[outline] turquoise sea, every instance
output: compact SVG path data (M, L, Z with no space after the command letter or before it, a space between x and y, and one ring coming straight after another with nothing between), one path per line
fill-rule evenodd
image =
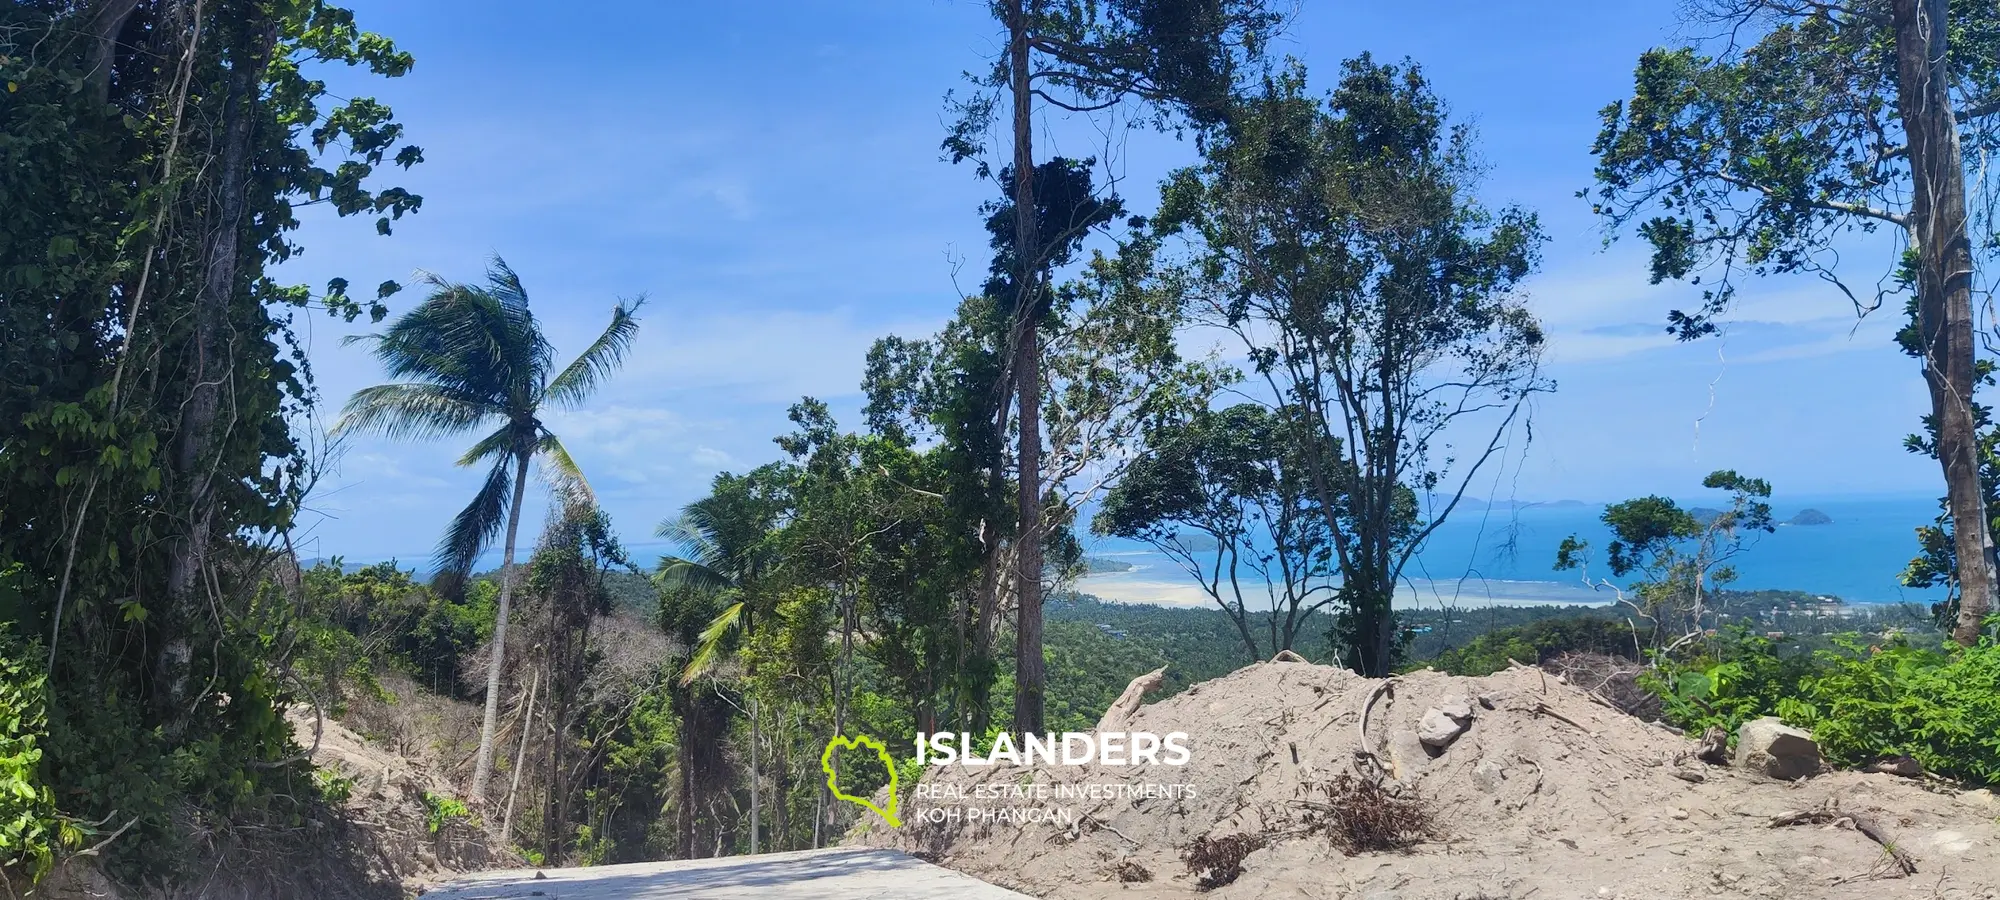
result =
M1611 537L1599 519L1603 505L1569 502L1516 509L1461 507L1442 525L1406 571L1402 604L1432 606L1444 603L1467 606L1493 604L1611 602L1615 594L1585 587L1578 572L1553 569L1555 554L1562 539L1574 533L1592 545L1592 579L1605 579L1602 548ZM1936 498L1920 496L1847 497L1782 497L1773 502L1774 518L1781 522L1808 507L1828 514L1833 524L1810 526L1781 525L1772 533L1757 533L1734 563L1739 576L1733 588L1800 590L1865 603L1928 602L1941 598L1942 591L1905 589L1896 580L1915 552L1914 529L1937 516ZM1084 536L1088 555L1133 564L1133 571L1081 578L1076 589L1112 600L1206 606L1210 601L1172 560L1140 543ZM1679 498L1682 506L1721 506L1715 497Z
M1561 539L1573 533L1593 544L1593 578L1607 577L1601 549L1610 537L1599 519L1603 504L1567 501L1516 509L1461 507L1435 532L1425 549L1406 571L1401 604L1430 606L1544 603L1609 603L1614 594L1584 586L1579 573L1555 571L1552 566ZM1914 529L1938 515L1935 497L1905 496L1779 497L1772 505L1780 522L1809 507L1828 514L1833 524L1813 526L1779 526L1774 533L1758 533L1735 563L1739 576L1734 588L1801 590L1858 603L1932 602L1943 593L1902 588L1895 579L1914 554ZM1141 543L1079 535L1089 556L1129 563L1133 570L1081 578L1073 588L1108 600L1207 607L1211 602L1174 562ZM648 568L672 548L651 537L626 544L636 562ZM430 561L427 552L403 555L403 564L426 570ZM1684 506L1720 506L1718 497L1676 498ZM479 569L498 568L498 550L481 557ZM349 565L382 560L349 558Z

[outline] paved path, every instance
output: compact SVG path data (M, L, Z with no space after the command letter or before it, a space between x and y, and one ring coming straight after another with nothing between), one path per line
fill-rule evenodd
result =
M625 900L663 900L667 898L700 898L712 900L1026 900L1026 896L921 861L895 850L831 849L700 860L540 870L545 877L538 879L534 869L498 871L465 877L433 888L424 894L424 900Z

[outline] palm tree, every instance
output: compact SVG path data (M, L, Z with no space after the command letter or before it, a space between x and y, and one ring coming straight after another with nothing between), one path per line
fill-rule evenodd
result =
M439 439L497 425L457 461L462 467L491 463L485 482L473 501L456 516L439 545L440 571L462 580L504 526L505 540L483 722L471 793L474 802L484 802L491 767L520 516L530 463L539 458L546 477L570 490L588 489L572 457L539 418L545 410L576 409L622 361L637 333L634 313L644 300L618 304L605 331L567 367L555 372L553 350L530 311L528 297L517 276L497 255L489 267L486 286L470 286L425 276L433 291L422 304L396 320L386 333L348 339L372 341L375 354L396 382L361 389L351 397L335 430L376 432L392 438Z
M769 561L770 508L757 503L731 503L755 497L756 472L746 478L717 477L718 493L686 505L680 517L663 522L655 533L675 543L681 555L661 557L657 579L666 587L733 600L704 627L679 680L683 688L714 666L724 641L733 631L749 632L754 612L748 590ZM749 697L751 728L751 811L750 852L759 853L761 823L759 747L761 732L757 698L753 687ZM725 486L750 489L743 492L721 490Z

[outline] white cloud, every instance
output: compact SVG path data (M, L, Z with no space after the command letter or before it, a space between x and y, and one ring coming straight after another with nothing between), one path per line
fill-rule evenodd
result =
M703 446L695 449L689 456L690 461L697 465L719 468L731 468L740 466L733 456L724 451L709 447Z

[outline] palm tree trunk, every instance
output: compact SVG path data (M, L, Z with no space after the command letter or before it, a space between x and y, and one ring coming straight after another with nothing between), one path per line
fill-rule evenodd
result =
M493 647L489 669L483 721L470 798L475 804L484 804L489 780L505 654L505 645L514 577L514 563L519 525L530 456L522 453L518 457L503 555L499 598L492 640Z
M749 853L759 854L760 816L759 760L760 724L758 703L755 693L755 685L751 684L749 702L749 713L751 724L750 760L751 764L750 793L750 820Z

